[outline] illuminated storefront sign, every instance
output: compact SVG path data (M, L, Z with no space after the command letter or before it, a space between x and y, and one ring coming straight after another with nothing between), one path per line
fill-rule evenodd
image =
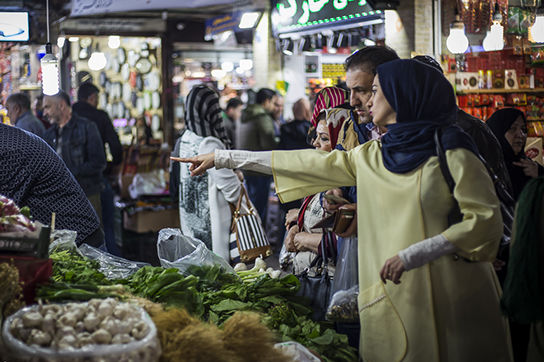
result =
M383 11L375 10L364 0L272 0L272 9L271 13L273 30L275 34L298 31L335 25L351 23L383 18Z
M219 16L206 20L205 24L206 30L206 37L210 37L217 34L227 31L231 30L233 31L238 30L238 26L240 22L241 14L240 12L235 12L231 14L227 14Z

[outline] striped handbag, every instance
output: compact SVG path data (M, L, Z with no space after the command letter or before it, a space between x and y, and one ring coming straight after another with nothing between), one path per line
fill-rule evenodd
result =
M231 203L232 219L229 250L230 248L230 253L231 263L246 262L251 262L260 256L263 258L270 256L272 253L271 247L260 219L249 198L246 189L242 183L239 199L235 207ZM246 201L245 206L243 202L244 197Z

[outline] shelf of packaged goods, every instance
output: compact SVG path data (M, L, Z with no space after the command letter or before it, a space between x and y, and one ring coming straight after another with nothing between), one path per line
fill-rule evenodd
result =
M457 95L479 94L483 94L506 93L544 93L544 88L528 88L524 89L481 89L463 90L457 91Z

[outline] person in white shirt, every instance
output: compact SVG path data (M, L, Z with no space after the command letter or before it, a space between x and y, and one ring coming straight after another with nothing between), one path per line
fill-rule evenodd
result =
M171 194L174 199L179 199L181 229L184 235L195 237L203 242L212 251L230 262L229 247L229 240L231 221L231 212L229 203L236 203L240 195L241 183L236 173L229 169L211 170L201 177L191 177L188 165L174 162L171 168ZM197 85L188 94L186 104L186 128L175 144L172 156L177 157L190 157L203 153L207 153L231 148L231 142L223 126L218 94L206 85Z

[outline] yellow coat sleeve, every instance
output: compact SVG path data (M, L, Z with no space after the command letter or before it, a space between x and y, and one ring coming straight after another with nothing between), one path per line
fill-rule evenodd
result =
M353 158L356 157L355 150L348 152L335 150L329 153L321 151L311 150L297 150L293 151L273 151L271 164L277 193L282 203L287 202L330 189L342 186L355 186L356 180Z
M464 219L459 223L452 225L442 233L447 239L461 250L459 254L473 261L494 261L503 231L503 227L499 201L496 195L492 181L481 161L471 152L465 149L446 150L448 166L456 185L454 189L454 196L458 203Z

